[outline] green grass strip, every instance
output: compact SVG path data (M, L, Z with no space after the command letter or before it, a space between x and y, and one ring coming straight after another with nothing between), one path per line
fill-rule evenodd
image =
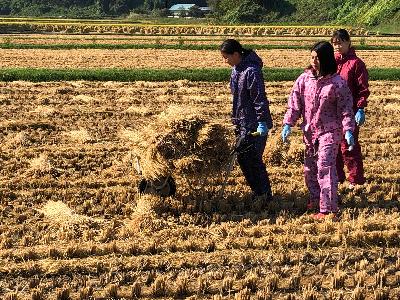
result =
M152 44L111 44L91 43L85 44L31 44L5 43L0 43L0 48L5 49L44 49L53 50L88 49L163 49L190 50L218 50L221 46L218 44L191 44L179 43L179 39L176 44L161 44L156 43ZM254 44L246 44L246 48L255 49L264 49L268 50L275 49L310 49L310 46L300 45L288 45ZM400 45L378 45L374 46L364 45L358 45L354 47L358 50L400 50Z
M62 81L66 80L70 81L77 80L102 81L120 81L124 82L133 81L170 81L186 79L192 81L205 81L214 82L229 81L231 69L227 68L199 69L67 69L63 70L57 69L43 69L17 68L15 69L4 69L0 70L0 81L11 81L20 80L37 82L44 81ZM301 73L302 69L265 69L264 73L266 80L273 81L278 81L293 80Z
M15 68L13 69L0 69L0 81L15 81L19 80L35 82L87 80L88 81L118 81L122 82L137 81L172 81L186 79L192 81L197 81L220 82L229 80L231 70L227 68L199 69L61 69L44 69L22 68ZM290 69L272 68L264 68L263 72L266 81L293 81L302 73L303 69L299 68ZM370 80L400 80L400 69L369 69Z

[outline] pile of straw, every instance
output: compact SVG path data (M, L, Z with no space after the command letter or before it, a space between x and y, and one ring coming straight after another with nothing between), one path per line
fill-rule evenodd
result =
M51 163L47 154L42 153L39 157L35 158L33 158L30 162L30 168L27 172L31 174L40 175L50 174L54 169L53 165Z
M76 213L64 203L61 201L54 201L50 200L44 205L42 209L36 209L40 212L44 214L44 216L48 218L51 222L59 224L65 224L69 225L78 224L84 224L101 222L104 220L99 219L95 219L87 216L78 214Z
M77 143L81 144L93 142L94 140L89 133L87 129L83 128L80 128L80 129L67 132L64 133L68 138L70 140Z
M137 198L136 206L130 220L126 221L125 224L127 229L130 234L141 233L153 233L162 229L166 229L168 227L168 223L163 219L158 217L158 214L165 211L165 203L158 197L154 195L142 195Z
M139 158L143 176L149 179L154 179L170 175L171 173L185 175L190 175L194 174L198 176L209 174L220 170L227 160L229 153L229 144L227 136L227 129L221 125L207 122L201 115L193 113L190 109L186 109L179 106L171 106L162 113L150 124L134 134L130 139L133 143L133 154Z
M21 131L17 133L12 135L6 140L5 145L10 148L15 148L23 146L30 146L34 142L32 138L25 132L23 131Z
M301 165L304 160L304 145L301 140L301 137L292 135L287 143L282 142L281 134L278 132L269 137L265 152L264 153L264 157L267 164L273 166Z

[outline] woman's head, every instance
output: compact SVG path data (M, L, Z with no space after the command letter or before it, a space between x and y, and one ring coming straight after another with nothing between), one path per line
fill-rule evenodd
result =
M341 54L346 54L349 50L351 46L351 42L349 34L345 29L339 29L334 32L331 38L331 42L334 47L335 51L340 53Z
M313 68L319 75L324 76L336 73L337 69L337 65L335 59L333 46L328 42L317 42L311 49L311 59L310 63Z
M224 59L225 62L231 66L233 66L238 65L241 61L242 57L245 53L246 51L238 41L234 39L228 39L224 41L220 47L221 54Z

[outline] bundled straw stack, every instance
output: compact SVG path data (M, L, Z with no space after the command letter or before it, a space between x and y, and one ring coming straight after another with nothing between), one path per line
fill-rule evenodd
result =
M171 174L185 176L202 176L211 174L220 171L222 167L226 162L229 154L228 130L221 125L208 122L198 114L193 113L190 109L186 109L179 106L170 106L167 110L160 114L156 120L136 134L133 140L133 153L139 158L143 176L148 179L155 179L167 176Z
M280 133L276 133L269 138L264 155L265 160L267 164L274 166L302 165L304 159L304 145L301 140L300 136L292 136L288 143L283 143Z

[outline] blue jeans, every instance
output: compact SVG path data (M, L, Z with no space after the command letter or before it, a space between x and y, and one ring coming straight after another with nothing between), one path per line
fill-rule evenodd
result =
M239 135L238 134L237 139L241 139L242 141L237 149L237 160L245 178L248 184L256 196L261 195L265 193L272 199L272 193L268 174L264 163L262 157L266 144L267 136L258 136L254 137L250 135L248 135L244 138Z

